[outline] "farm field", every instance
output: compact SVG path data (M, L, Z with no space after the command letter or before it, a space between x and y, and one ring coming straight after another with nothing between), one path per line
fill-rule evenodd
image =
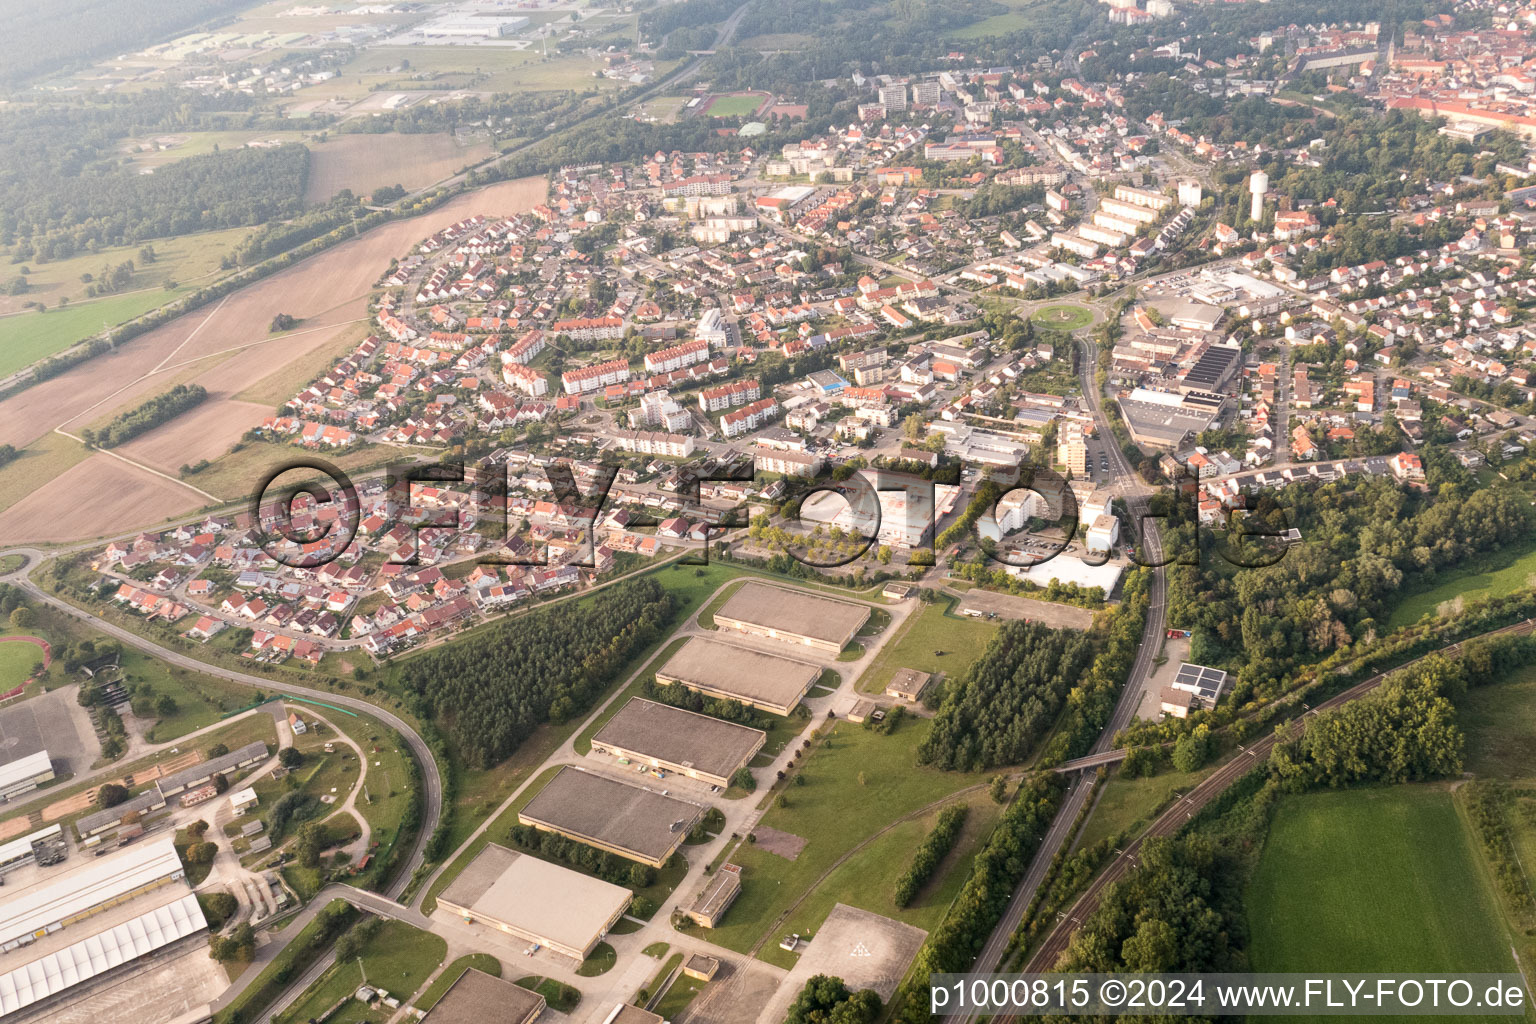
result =
M189 157L209 154L215 151L242 148L251 143L302 143L313 146L312 137L305 132L239 129L189 132L184 134L166 133L126 140L119 149L136 168L157 168Z
M1262 972L1305 971L1509 971L1514 969L1497 908L1472 840L1459 818L1448 788L1430 784L1307 794L1283 799L1276 811L1261 859L1246 894L1253 969Z
M857 689L863 693L882 693L896 671L903 667L931 673L943 672L947 680L958 679L981 652L997 629L1000 622L955 615L950 610L956 602L947 598L924 606L899 627L901 633L885 646L857 683Z
M1536 546L1524 551L1507 551L1485 559L1480 567L1454 570L1440 575L1437 585L1405 597L1387 619L1388 628L1394 629L1413 624L1426 614L1434 614L1441 603L1461 596L1469 601L1492 597L1502 597L1529 586L1531 574L1536 573Z
M24 541L49 543L104 537L134 526L155 523L209 504L205 498L176 482L140 470L106 452L94 452L42 486L30 491L0 514L0 544L16 544Z
M327 345L366 315L366 295L389 259L425 235L472 212L509 213L528 208L545 196L543 178L502 183L458 197L426 215L385 225L199 309L108 353L0 402L0 442L26 447L55 427L106 415L135 405L169 386L166 377L203 358L215 359L193 378L211 392L198 417L179 418L136 441L185 452L210 444L209 424L216 422L226 445L262 418L253 407L236 417L219 411L252 383ZM12 506L0 519L0 536L10 541L29 539L69 540L122 530L201 507L207 499L172 481L161 479L104 454L96 454ZM266 332L272 316L281 311L306 320L302 329L275 337ZM181 454L168 469L172 474L187 458ZM100 485L103 478L113 483L110 492Z
M947 34L948 38L967 39L975 39L1018 32L1030 28L1037 20L1028 10L1032 0L1004 0L1005 5L1014 9L1006 13L993 16L955 30Z
M355 194L365 195L380 187L399 184L410 190L430 185L457 172L462 166L486 160L493 153L488 143L465 147L458 144L450 133L429 134L357 134L333 136L321 145L312 144L306 198L311 203L324 203L345 187Z

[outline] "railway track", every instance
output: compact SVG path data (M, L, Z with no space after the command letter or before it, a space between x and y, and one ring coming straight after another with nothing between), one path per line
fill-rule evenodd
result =
M1172 835L1201 810L1243 776L1267 758L1277 742L1272 733L1248 746L1168 808L1140 835L1130 842L1091 883L1028 961L1025 972L1044 972L1052 969L1069 944L1078 927L1098 908L1102 892L1106 886L1124 877L1136 866L1140 849L1147 839ZM1304 730L1307 717L1336 708L1360 698L1378 687L1387 675L1408 668L1431 655L1423 655L1390 670L1371 676L1311 708L1296 720ZM1525 635L1536 631L1536 619L1529 619L1468 639L1479 639L1504 635ZM1468 641L1460 641L1433 653L1458 657ZM998 1016L997 1021L1014 1021L1017 1016Z

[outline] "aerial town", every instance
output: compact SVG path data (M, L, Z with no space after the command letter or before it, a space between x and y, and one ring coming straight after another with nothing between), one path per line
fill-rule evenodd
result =
M523 2L193 4L179 15L123 0L124 25L92 28L84 0L66 0L22 25L0 72L1 247L10 261L0 318L0 1016L10 1023L96 1024L867 1024L1036 1019L1061 1005L950 1005L937 976L1460 972L1500 978L1528 1009L1536 937L1536 756L1536 6L1476 0L1392 4L1168 0L978 0L973 5Z

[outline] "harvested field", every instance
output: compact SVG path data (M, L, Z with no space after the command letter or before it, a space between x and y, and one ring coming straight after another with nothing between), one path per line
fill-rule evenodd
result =
M177 474L180 466L220 456L251 427L273 413L271 407L235 400L228 395L210 391L208 399L190 411L116 449L120 454L173 475Z
M544 178L500 183L456 198L429 214L382 226L146 334L116 350L0 402L0 442L26 447L57 427L74 428L132 406L187 375L210 391L212 397L196 410L126 445L124 455L173 474L182 464L216 456L240 435L272 412L270 407L234 399L241 390L336 340L366 315L366 296L391 257L405 252L415 241L471 213L504 214L526 209L545 198ZM69 541L118 532L201 507L207 500L190 489L98 453L47 482L0 513L0 541ZM300 329L273 338L266 327L279 311L302 319Z
M332 137L322 144L312 144L306 199L310 203L324 203L345 187L363 196L381 187L399 184L410 190L427 186L450 176L467 164L481 162L493 154L488 143L465 147L457 144L450 133L430 134L357 134Z
M385 224L353 241L344 243L139 337L120 348L0 402L0 442L22 446L57 426L69 424L89 411L100 416L138 403L160 384L154 375L191 359L234 352L255 344L264 350L260 361L270 373L288 358L297 357L292 334L270 339L266 329L273 316L282 311L305 320L307 328L338 323L360 314L364 298L391 258L404 252L415 241L474 212L509 213L526 209L545 198L545 180L538 178L501 183L460 196L424 216ZM338 317L339 307L354 303L356 312ZM303 336L323 344L323 331ZM281 357L273 359L273 346L281 346Z
M129 465L105 453L96 453L21 499L0 514L0 544L12 544L24 541L53 542L86 539L128 529L135 525L155 523L179 513L190 512L209 503L192 490Z

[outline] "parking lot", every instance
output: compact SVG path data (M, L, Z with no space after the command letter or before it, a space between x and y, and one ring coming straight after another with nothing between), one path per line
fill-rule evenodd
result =
M99 746L93 734L81 731L82 713L63 689L33 697L0 711L0 764L7 764L41 750L48 750L56 769L77 772L88 766L99 753Z

